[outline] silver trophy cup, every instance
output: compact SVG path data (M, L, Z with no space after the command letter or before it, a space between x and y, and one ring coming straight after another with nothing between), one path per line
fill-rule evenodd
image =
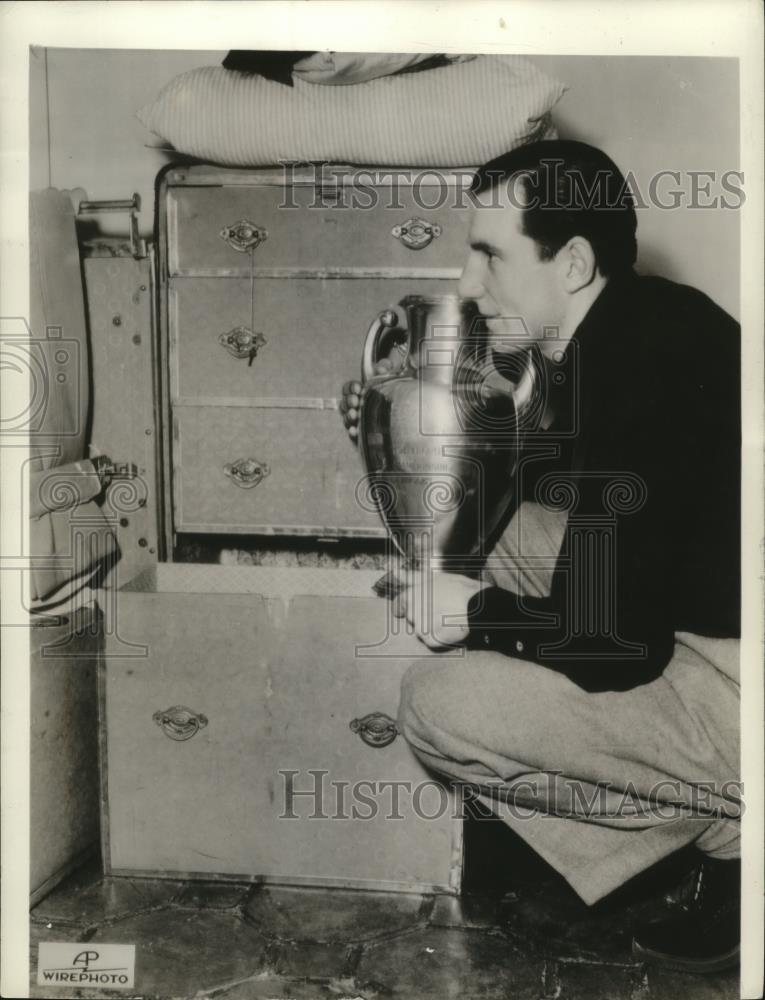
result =
M406 319L404 332L396 310L384 310L371 324L363 350L359 442L367 473L363 486L366 503L371 497L398 550L410 567L438 569L475 576L486 558L485 547L512 502L519 447L517 408L509 383L498 378L472 307L456 296L432 297L409 295L399 303ZM373 373L384 341L398 335L406 352L404 366L397 372L379 375ZM378 592L387 592L383 583Z

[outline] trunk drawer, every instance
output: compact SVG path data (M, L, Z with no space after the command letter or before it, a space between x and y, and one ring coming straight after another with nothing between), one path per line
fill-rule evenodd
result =
M363 488L356 489L365 476L358 450L349 442L338 412L333 408L258 406L252 407L180 406L174 410L174 487L176 530L184 532L281 533L285 534L386 536L380 517ZM243 460L254 460L264 475L255 486L241 486L235 476L235 466Z
M172 402L283 397L338 398L344 381L360 377L360 362L365 333L380 311L396 306L403 297L413 291L439 295L454 292L454 282L369 279L347 280L292 279L258 279L251 291L250 280L201 278L175 280L170 285L169 316L172 351ZM238 327L252 328L267 339L253 359L235 357L220 338Z
M468 221L467 198L462 208L455 207L455 189L432 174L429 185L426 178L417 189L407 184L372 186L363 198L358 188L345 188L345 203L335 205L310 186L286 186L280 183L247 186L169 187L167 207L169 258L169 274L231 273L250 274L250 269L293 268L305 269L360 268L444 268L460 270L465 252ZM225 237L225 232L240 222L249 222L267 235L252 252L237 250ZM420 247L411 247L393 230L416 221L438 228L438 233Z
M411 661L428 652L393 619L399 634L388 634L388 603L368 594L376 572L161 564L119 593L102 674L101 708L106 860L111 874L144 873L205 878L223 877L424 892L457 892L461 865L461 828L453 798L422 767L400 733L386 746L370 746L359 736L357 721L375 712L396 719L401 678ZM396 809L386 782L398 784Z

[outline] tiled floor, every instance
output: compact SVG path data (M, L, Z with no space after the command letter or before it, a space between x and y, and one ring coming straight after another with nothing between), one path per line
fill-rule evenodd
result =
M34 977L39 941L71 941L136 944L136 993L56 990L56 997L131 996L149 998L215 997L221 1000L353 1000L477 998L484 1000L683 1000L732 1000L738 995L737 972L703 978L647 969L630 956L631 926L636 914L656 903L656 891L612 899L607 904L588 909L542 862L527 860L512 889L501 870L492 870L490 879L475 865L467 892L461 898L127 878L104 878L96 861L77 872L32 910L31 967ZM32 997L52 996L51 988L32 986Z

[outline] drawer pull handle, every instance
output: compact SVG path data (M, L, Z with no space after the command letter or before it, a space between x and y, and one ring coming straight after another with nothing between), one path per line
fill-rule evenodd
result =
M358 734L367 745L377 748L385 747L393 742L400 731L396 720L382 712L373 712L360 719L354 719L349 723L351 731Z
M250 366L261 348L267 344L267 340L261 332L253 331L246 327L236 327L226 333L218 335L218 342L234 357L238 359L249 359Z
M395 226L391 231L393 236L398 239L409 249L418 250L425 248L436 238L440 236L442 231L440 225L428 222L417 217L413 217L401 225Z
M190 739L201 729L208 725L208 718L203 714L194 712L184 706L177 705L167 709L154 712L152 717L154 722L160 727L168 738L177 741L184 741Z
M254 488L266 477L271 473L268 465L251 458L243 458L225 465L223 471L237 486L246 489Z
M268 238L268 232L265 228L243 219L230 226L226 226L219 231L219 236L235 250L239 252L248 252L253 251Z

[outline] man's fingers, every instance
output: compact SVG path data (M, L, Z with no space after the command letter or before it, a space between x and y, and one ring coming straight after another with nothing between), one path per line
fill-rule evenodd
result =
M373 370L375 374L385 374L389 372L392 368L392 362L388 359L382 359L376 363Z
M338 408L349 437L354 443L358 442L358 433L359 412L362 390L362 383L357 380L350 380L343 384Z

